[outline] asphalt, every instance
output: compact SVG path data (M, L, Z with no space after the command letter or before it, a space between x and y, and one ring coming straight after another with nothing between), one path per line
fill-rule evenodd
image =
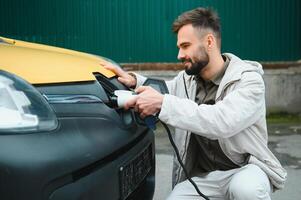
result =
M280 161L288 173L288 178L284 189L274 192L271 196L273 200L293 200L300 199L301 195L301 191L300 187L301 183L301 123L293 124L272 124L268 125L269 135L269 147L275 155ZM162 200L166 199L168 195L171 191L171 178L172 168L173 150L169 142L167 135L163 129L159 124L155 132L156 144L156 186L153 200Z

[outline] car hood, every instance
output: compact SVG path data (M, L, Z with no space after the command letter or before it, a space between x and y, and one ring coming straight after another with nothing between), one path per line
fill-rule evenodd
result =
M104 58L89 54L61 48L27 42L0 37L0 53L1 57L0 62L0 69L13 73L23 78L32 84L40 84L72 82L88 81L95 80L93 73L100 73L109 78L115 76L115 74L99 65L100 61L104 60Z

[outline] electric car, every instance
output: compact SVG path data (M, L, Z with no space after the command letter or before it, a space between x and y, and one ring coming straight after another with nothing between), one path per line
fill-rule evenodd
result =
M98 62L107 58L65 49L0 37L0 199L7 200L17 200L21 199L40 200L48 199L55 200L80 200L152 199L154 190L155 178L155 167L154 134L134 110L126 110L116 107L113 96L115 90L129 90L118 81L114 73L105 69Z

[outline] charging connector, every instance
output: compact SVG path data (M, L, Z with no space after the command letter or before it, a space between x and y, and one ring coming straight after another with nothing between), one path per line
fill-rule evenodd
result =
M117 104L118 108L122 108L124 107L126 102L136 97L137 95L137 94L131 91L127 90L116 90L115 89L114 94L117 98Z

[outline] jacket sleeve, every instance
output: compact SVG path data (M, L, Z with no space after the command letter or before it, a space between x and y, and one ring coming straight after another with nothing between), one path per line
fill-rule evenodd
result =
M184 85L182 84L184 84L183 81L184 71L181 71L178 75L171 80L167 81L166 82L167 88L168 86L169 94L174 95L175 95L178 88L179 88L178 84Z
M241 78L238 82L234 83L235 88L224 97L224 99L213 105L204 105L206 104L197 105L194 101L186 99L182 99L175 96L169 95L164 96L163 102L159 118L163 121L172 126L198 134L206 137L212 139L225 138L233 136L254 123L265 113L265 97L264 95L265 91L263 79L259 73L255 72L244 72Z
M134 75L136 79L136 88L135 89L139 87L140 86L142 86L144 82L145 82L147 78L146 77L134 72L130 72L130 74Z

